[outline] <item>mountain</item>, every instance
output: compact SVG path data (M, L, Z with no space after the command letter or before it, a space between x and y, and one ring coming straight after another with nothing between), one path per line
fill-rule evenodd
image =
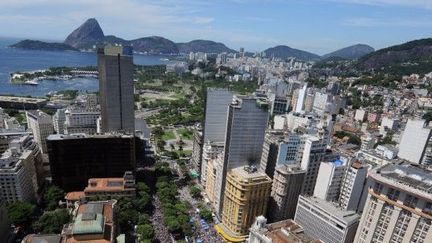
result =
M56 51L64 51L68 50L73 51L77 51L79 50L69 45L62 43L55 43L45 42L34 40L28 40L28 39L19 42L10 46L10 47L17 48L33 50L37 50Z
M317 55L309 52L297 49L282 45L281 45L266 49L264 52L265 53L267 57L285 58L289 58L292 57L306 61L317 60L321 57Z
M167 39L162 37L156 36L151 36L129 41L129 45L133 46L134 51L162 54L166 54L179 53L178 48L176 44L170 40Z
M70 34L67 37L64 42L64 43L77 48L82 49L82 48L86 49L104 40L105 36L99 24L96 19L90 18L81 25Z
M343 48L325 55L322 58L326 59L332 57L337 57L345 59L351 59L349 60L357 59L363 56L375 51L371 46L363 44L357 44L347 47Z
M180 53L200 52L215 53L223 53L221 52L235 53L236 51L229 48L222 43L212 41L208 40L195 40L185 43L177 43L177 46Z
M393 71L401 74L409 72L416 73L432 72L432 37L427 39L416 40L382 49L376 51L366 55L359 59L356 65L359 68L367 70L379 70L377 69Z

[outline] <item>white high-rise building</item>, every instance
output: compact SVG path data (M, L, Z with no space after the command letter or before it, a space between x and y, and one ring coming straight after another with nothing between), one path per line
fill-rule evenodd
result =
M301 168L306 171L306 175L304 181L302 191L303 194L312 195L314 190L319 168L321 162L325 160L326 143L321 139L315 136L305 135L305 140L303 149L303 153L301 163Z
M208 164L210 160L216 159L219 154L223 152L223 143L216 143L208 141L209 142L204 143L203 148L202 156L200 180L201 184L205 189L206 185L206 181L208 176L207 174Z
M46 138L50 135L54 133L53 122L51 116L50 116L44 112L39 110L35 111L27 111L26 114L28 128L32 131L35 141L37 142L41 149L43 153L47 153L47 151Z
M364 192L366 181L368 166L358 161L354 161L347 169L344 176L341 187L339 199L339 205L346 210L355 211L362 211L362 196Z
M57 134L64 134L64 124L66 120L66 118L65 113L66 109L58 109L55 114L54 113L52 120L53 118L53 125L54 129Z
M431 127L426 127L425 120L413 120L409 119L407 123L400 142L399 147L399 151L398 156L411 162L421 164L432 164L432 143L430 143L431 135Z
M332 203L315 197L308 197L300 195L297 205L294 221L303 227L306 234L312 237L320 240L326 243L352 243L354 239L358 225L359 225L360 216L354 212L341 209Z
M301 112L303 109L306 96L307 87L307 83L305 83L303 87L299 90L297 102L296 103L295 112Z
M91 109L76 107L69 107L65 112L64 134L84 133L91 135L97 133L97 125L98 119L101 114L99 110L95 109Z
M318 198L331 202L335 201L339 198L339 194L345 170L345 162L339 159L329 162L321 162L317 178L313 195Z
M431 242L432 236L432 169L426 167L412 164L405 162L389 164L371 170L368 174L368 195L356 236L355 241L359 243L380 242Z

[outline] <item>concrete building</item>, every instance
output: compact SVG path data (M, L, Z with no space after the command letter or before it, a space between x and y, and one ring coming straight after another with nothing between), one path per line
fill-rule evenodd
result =
M306 135L304 144L302 157L301 162L301 168L306 171L305 177L302 190L302 194L312 195L314 190L319 169L321 161L325 161L326 149L326 145L325 141L314 136Z
M15 149L7 149L0 157L0 195L6 203L12 203L16 201L24 201L35 202L37 198L38 185L35 160L31 150L19 151Z
M231 169L248 165L255 165L257 166L261 158L265 132L268 124L268 120L269 116L268 111L268 102L251 97L237 97L229 106L226 133L226 137L224 147L224 154L223 165L221 173L220 180L216 181L216 185L220 186L220 189L215 192L218 194L215 198L220 200L219 207L215 210L220 214L222 210L223 200L223 196L227 172Z
M26 112L27 124L28 128L32 131L35 141L37 142L43 153L47 153L47 148L46 139L49 135L54 133L54 129L52 120L51 116L50 116L44 112L39 110L35 110L37 111L28 111Z
M357 109L355 113L354 121L355 119L355 121L364 122L366 120L367 116L367 111L362 109Z
M313 196L328 201L332 202L338 200L343 178L345 170L345 162L339 159L329 162L322 162L320 165Z
M47 99L41 98L35 98L31 97L31 98L26 97L6 96L0 96L0 107L4 108L17 109L22 110L20 109L29 110L34 110L42 108L47 104Z
M52 121L53 119L53 123L54 131L58 134L64 134L64 124L66 120L66 118L65 113L66 109L58 109L54 115L53 116Z
M326 243L349 243L353 242L360 219L359 215L352 211L346 211L337 207L333 204L315 197L308 197L301 195L298 202L294 221L303 227L306 234L316 239L319 239Z
M200 181L202 186L205 188L207 183L206 182L208 176L209 166L209 161L217 158L217 156L223 152L223 143L218 143L207 141L203 146L203 148L201 164Z
M203 141L202 132L201 128L194 127L193 132L193 143L191 159L192 165L193 167L199 175L199 178L201 182L202 159L203 150Z
M298 97L296 102L295 103L295 112L300 112L304 110L304 106L306 95L307 87L307 83L305 83L302 88L298 91Z
M101 128L102 132L109 132L124 131L130 133L134 133L134 98L133 75L134 66L133 65L132 47L112 46L109 45L104 48L100 48L97 53L99 78L99 88L101 112Z
M303 228L291 219L275 222L276 223L267 224L267 219L260 215L250 229L248 243L289 243L293 242L298 243L320 243L320 240L315 240L309 236L305 234Z
M269 209L267 213L267 218L268 216L270 222L274 222L289 219L293 219L295 212L297 204L298 198L301 192L304 178L307 171L302 170L298 165L280 165L276 167L273 179L270 201L269 202Z
M273 179L274 170L277 165L290 165L300 163L302 156L302 141L301 136L295 133L288 133L282 130L268 130L266 133L264 142L262 155L259 170L264 172Z
M135 138L131 135L110 134L98 135L75 134L71 135L51 135L47 138L49 158L51 169L51 174L53 183L67 191L80 190L86 186L89 179L94 178L121 177L125 171L130 171L135 172L136 163L135 144Z
M87 134L97 134L97 121L101 114L99 110L95 108L89 108L73 106L66 109L65 111L64 134L84 133Z
M230 240L230 237L237 238L247 238L248 231L257 216L262 215L266 213L268 199L270 194L271 180L268 176L261 172L258 172L255 167L243 166L245 167L234 168L228 172L224 196L224 200L222 216L222 225L218 225L223 230L222 236L228 235L227 240Z
M131 171L126 171L123 177L113 178L91 178L88 180L88 184L83 191L78 191L68 192L65 197L67 204L68 208L73 207L75 202L83 200L91 201L98 197L102 197L110 199L117 199L125 197L136 198L136 186L135 179Z
M385 165L371 170L368 174L368 194L358 231L354 242L429 242L432 237L432 196L431 192L432 180L432 170L429 168L404 162L399 162Z
M355 211L359 212L362 211L362 196L364 192L368 168L367 164L363 164L358 161L354 161L347 169L344 176L341 187L340 191L339 202L339 206L348 211Z
M399 147L399 151L398 156L411 162L419 164L432 164L432 143L430 142L431 136L431 128L426 126L424 120L414 120L410 119L407 123L400 142Z
M226 89L207 88L205 111L205 119L204 123L203 140L205 144L207 141L216 142L224 142L225 138L225 133L227 128L227 124L228 106L232 103L233 99L233 93Z

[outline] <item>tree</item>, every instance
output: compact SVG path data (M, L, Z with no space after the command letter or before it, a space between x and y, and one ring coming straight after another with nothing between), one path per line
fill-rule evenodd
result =
M45 194L45 199L47 203L47 209L49 210L53 210L58 206L58 202L63 199L64 199L65 192L60 188L56 186L50 186Z
M212 222L213 221L212 212L209 210L205 208L201 208L200 211L200 216L205 220L209 222Z
M149 240L153 239L154 235L154 231L152 225L150 224L142 224L137 226L137 230L136 231L140 238L140 240Z
M201 196L201 191L197 186L194 186L190 187L190 192L191 196L195 199L199 199L203 196Z
M65 209L61 209L53 211L49 211L43 214L43 216L33 223L33 228L37 231L44 234L56 234L60 233L64 225L68 223L69 222L71 218L67 210Z
M13 224L16 225L21 225L29 222L31 217L33 214L36 207L32 204L27 202L17 201L13 203L12 203L7 206L8 216L9 221Z

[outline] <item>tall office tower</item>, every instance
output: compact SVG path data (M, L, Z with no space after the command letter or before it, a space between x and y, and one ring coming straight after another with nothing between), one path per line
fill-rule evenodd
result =
M268 114L268 103L253 97L244 97L238 97L229 105L227 123L225 144L224 145L224 152L223 167L221 173L220 180L216 181L216 185L220 186L220 190L216 191L216 197L219 201L219 207L215 210L220 214L222 210L223 202L223 196L225 185L225 179L227 172L231 169L248 165L257 165L260 161L264 139L265 131L267 127L269 115Z
M414 163L423 164L432 164L432 151L431 132L431 128L427 127L424 120L413 120L409 119L407 123L400 142L399 149L398 157L402 158Z
M299 88L295 89L294 89L291 97L291 101L290 104L292 108L293 113L294 112L296 111L297 103L300 92L301 89Z
M220 142L224 142L225 138L226 126L227 122L228 106L232 103L233 99L233 93L227 89L207 88L206 102L205 111L205 119L204 126L203 139L204 143L209 141L218 143Z
M99 109L95 108L89 108L76 106L72 106L67 108L65 112L64 133L65 134L83 133L88 134L93 134L97 133L97 121L101 114Z
M248 231L258 215L265 215L272 182L270 178L262 172L258 172L255 167L246 166L242 166L229 171L227 175L227 183L225 188L223 209L222 216L222 225L219 225L225 233L231 236L239 238L247 238Z
M52 119L49 115L42 111L38 110L34 111L28 111L26 112L27 124L29 128L30 129L31 129L35 140L38 144L40 146L41 150L43 153L47 153L47 150L46 139L49 135L54 133L54 131Z
M302 226L306 234L312 237L328 243L352 243L356 234L356 231L359 224L360 216L353 211L346 211L327 201L314 197L309 197L300 195L298 202L294 220L297 223Z
M269 177L273 178L274 170L277 165L293 164L300 163L302 157L301 142L301 136L295 133L288 133L284 131L280 130L268 130L266 133L264 142L262 155L259 170L266 173Z
M306 170L306 174L302 190L302 194L312 195L314 190L319 169L321 161L325 161L326 149L326 141L315 136L305 135L303 139L304 139L303 152L301 163L301 169Z
M355 242L429 242L432 238L432 195L431 191L432 181L432 172L431 168L415 165L405 162L398 162L400 163L389 164L373 169L368 174L368 195L358 230L356 235Z
M298 98L296 103L295 112L299 112L303 111L305 98L306 98L307 84L308 83L305 83L302 89L299 90L299 93Z
M366 182L366 178L368 169L368 166L358 161L354 161L347 169L344 176L341 187L339 199L339 206L346 210L359 212L362 211L362 195L363 195Z
M210 160L216 159L219 154L223 152L223 143L218 143L207 141L203 146L203 148L201 164L200 181L202 186L206 188L206 182L208 175L208 164Z
M134 98L133 75L134 68L133 64L132 47L112 46L109 45L104 48L98 49L99 92L100 96L101 116L101 128L102 132L107 132L124 131L130 133L134 133Z
M332 202L338 200L343 178L345 170L345 162L339 159L329 162L324 162L320 163L319 171L318 174L313 195L318 198L328 201Z
M54 115L53 116L52 121L53 119L53 123L54 131L58 134L64 134L64 124L66 120L65 111L67 109L58 109Z
M71 135L50 135L47 139L49 158L51 169L51 174L53 183L67 191L74 190L80 190L86 186L88 179L93 178L118 177L122 177L126 171L135 171L135 140L133 135L124 135L112 134L96 135L75 134Z
M315 97L315 93L313 92L308 92L306 93L304 108L305 112L311 112L313 110L313 106Z
M269 209L267 215L269 221L274 222L289 219L293 219L295 212L299 195L300 195L306 171L302 170L298 165L281 165L276 167L273 179L271 194L269 205Z

